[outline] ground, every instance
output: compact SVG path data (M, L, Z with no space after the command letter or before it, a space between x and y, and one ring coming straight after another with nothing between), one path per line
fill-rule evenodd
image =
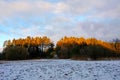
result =
M0 80L120 80L120 61L84 61L66 60L62 60L46 59L42 59L40 60L32 60L14 61L0 61Z

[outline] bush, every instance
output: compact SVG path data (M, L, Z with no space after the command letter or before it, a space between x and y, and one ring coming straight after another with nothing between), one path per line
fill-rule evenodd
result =
M80 56L84 55L84 57L87 57L93 59L91 60L96 60L100 58L109 58L114 56L115 57L117 56L115 55L116 53L111 50L99 45L89 45L85 47L81 49L80 48L79 54L82 54Z
M54 58L55 52L54 54L54 49L52 48L47 48L49 49L45 51L47 52L45 53L47 58Z
M28 52L26 48L19 46L13 46L11 47L6 47L3 52L5 52L3 54L5 59L10 60L21 60L29 58L28 57Z
M58 53L58 57L61 58L68 59L69 58L73 59L77 59L84 60L82 59L87 60L89 58L93 60L101 59L105 59L109 58L118 57L119 59L120 54L118 54L114 51L105 47L104 47L100 45L74 45L73 47L67 48L69 47L65 47L59 48L60 49L56 52Z
M30 46L28 49L29 55L30 60L31 59L38 58L40 57L40 55L38 47L34 46Z

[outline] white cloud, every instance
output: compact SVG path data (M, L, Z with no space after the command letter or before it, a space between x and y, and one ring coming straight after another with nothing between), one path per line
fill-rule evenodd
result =
M119 15L120 9L120 1L118 0L91 0L93 1L89 0L73 0L75 1L69 0L65 0L60 2L54 3L49 2L42 0L34 0L36 1L28 0L18 0L9 2L2 0L0 2L0 17L4 17L19 16L25 16L23 17L29 16L27 17L32 16L36 16L36 15L38 16L46 14L54 13L60 15L60 14L73 15L82 15L84 14L91 17L100 17L104 18L105 17L120 17L120 13Z
M34 15L32 16L37 15L48 14L46 13L50 14L48 13L54 13L58 14L56 13L61 13L65 11L66 9L67 11L68 6L64 3L63 2L59 2L55 4L55 3L46 2L41 0L33 1L28 0L30 1L27 0L20 0L8 2L3 0L1 0L0 3L0 15L1 13L0 17L9 17L17 15L19 16L20 15L25 16L30 15Z
M62 2L60 2L53 6L54 7L54 11L57 15L57 12L59 14L65 12L69 9L69 6L66 4Z
M9 1L1 0L0 3L0 25L5 26L7 30L1 30L0 34L4 33L5 34L9 34L13 36L15 35L22 36L26 36L30 35L31 36L46 35L50 37L55 41L66 35L69 36L77 36L94 37L106 40L107 39L111 39L115 37L119 37L120 35L119 36L120 27L119 29L120 24L120 20L116 20L120 18L120 0L63 0L53 3L54 2L49 2L49 0L17 0ZM87 19L82 21L78 20L80 21L75 20L74 17L78 17L79 16L86 17ZM19 19L17 22L16 18L21 18L24 23L20 22ZM108 23L104 21L108 18L112 20ZM31 21L31 18L36 18L39 20L35 20ZM44 18L43 22L42 20L41 22L39 18ZM97 21L97 22L93 20L94 18L99 21ZM30 24L28 25L22 25L24 24ZM100 20L105 20L103 21ZM7 33L5 32L8 31Z
M89 0L83 0L85 1L81 0L73 0L75 1L69 0L64 0L67 2L65 2L69 7L70 11L69 9L69 14L74 15L84 15L94 17L103 18L107 17L107 18L111 17L109 18L115 18L120 17L120 13L119 15L120 11L120 1L118 0L91 0L93 1Z

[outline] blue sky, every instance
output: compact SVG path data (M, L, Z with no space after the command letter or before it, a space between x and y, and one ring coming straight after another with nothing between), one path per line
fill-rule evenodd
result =
M49 37L55 42L65 35L68 36L74 36L81 37L81 36L86 38L90 37L94 37L98 39L106 40L108 41L113 39L114 38L120 38L120 0L0 0L0 48L2 48L3 44L4 41L10 39L23 37L30 36L43 36L45 35Z

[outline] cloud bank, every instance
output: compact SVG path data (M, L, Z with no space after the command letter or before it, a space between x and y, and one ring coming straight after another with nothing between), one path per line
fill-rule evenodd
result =
M30 36L43 36L45 35L49 37L55 42L65 35L68 36L75 36L80 37L82 36L87 38L88 37L93 37L104 40L110 40L114 38L119 38L120 36L120 0L74 0L0 0L0 34L1 38L0 43L0 47L2 47L3 42L8 39L23 37Z

